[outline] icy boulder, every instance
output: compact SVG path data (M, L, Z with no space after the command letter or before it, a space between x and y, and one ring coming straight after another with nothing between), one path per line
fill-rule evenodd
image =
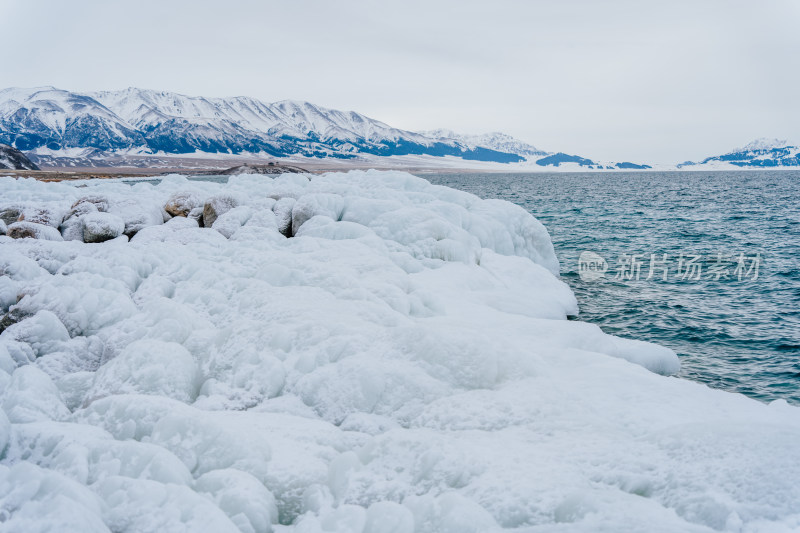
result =
M131 344L116 357L101 367L95 374L94 381L88 395L92 399L102 398L111 394L129 393L150 394L167 397L185 402L191 402L196 398L199 385L199 369L191 354L179 344L150 340L141 340Z
M296 202L295 198L288 197L278 199L273 207L273 211L276 216L277 228L280 233L287 237L291 237L293 233L292 230L292 220L293 208Z
M84 224L83 217L89 214L98 213L98 209L94 203L87 201L81 201L73 206L60 226L59 229L64 240L74 240L83 241L84 237Z
M64 217L64 213L62 209L58 207L40 207L28 206L20 212L19 220L40 224L57 228L61 223Z
M252 215L252 209L247 206L240 206L225 212L217 217L211 227L227 238L229 238L242 226L249 220Z
M19 220L19 218L22 213L22 209L17 205L11 205L0 208L0 218L6 225L10 225Z
M188 191L179 191L171 195L164 207L165 211L173 217L177 216L186 217L193 209L204 206L201 198L196 192Z
M98 243L113 239L120 236L125 229L126 225L124 221L117 216L107 213L98 212L94 213L90 213L82 217L83 225L83 241L87 243Z
M86 204L90 204L94 207L96 211L107 212L110 207L110 201L107 196L100 194L93 194L91 195L81 196L72 204L70 213L71 215L77 212L85 211L86 208Z
M57 229L49 225L25 221L12 223L7 229L7 235L12 238L17 239L21 239L28 238L45 240L60 241L64 239Z
M121 198L110 204L107 211L123 220L124 224L124 233L129 237L131 237L144 228L162 224L164 220L162 208L158 205L135 198Z
M217 218L227 212L236 207L240 204L239 200L235 196L228 194L213 196L205 202L203 209L203 223L205 227L212 227Z

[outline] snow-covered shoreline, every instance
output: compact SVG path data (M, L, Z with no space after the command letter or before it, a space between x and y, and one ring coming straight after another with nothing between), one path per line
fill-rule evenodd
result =
M466 532L514 528L518 531L793 531L800 526L800 411L779 400L769 405L666 375L678 370L677 356L666 348L604 334L595 326L565 318L578 312L575 297L557 277L558 265L547 230L521 207L437 186L403 172L354 171L321 175L233 176L226 185L169 176L157 184L96 180L74 184L0 178L0 208L15 205L33 228L55 240L0 238L0 305L10 315L0 346L0 531L243 531Z

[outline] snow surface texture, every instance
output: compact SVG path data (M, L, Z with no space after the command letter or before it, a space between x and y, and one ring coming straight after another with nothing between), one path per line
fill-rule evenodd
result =
M0 199L19 206L43 206L39 219L71 231L67 220L108 212L125 222L125 234L100 243L0 237L0 305L8 320L0 337L0 531L119 532L358 532L362 533L602 531L797 531L800 525L800 415L782 400L769 405L664 375L678 370L676 354L660 346L608 336L592 325L564 319L578 310L573 294L554 274L559 267L546 229L520 207L437 186L405 173L357 172L345 174L232 177L228 186L169 176L159 186L93 181L72 185L0 178ZM232 199L211 227L202 227L201 204ZM164 205L179 198L182 216L161 218ZM120 221L99 216L102 227L121 231Z

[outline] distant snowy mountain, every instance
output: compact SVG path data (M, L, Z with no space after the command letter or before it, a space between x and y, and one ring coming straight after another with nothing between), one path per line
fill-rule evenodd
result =
M701 165L707 167L734 166L744 168L798 167L800 167L800 146L792 145L785 140L761 138L755 140L740 148L735 149L728 153L721 155L709 157L698 163L688 162L678 165L678 168Z
M34 161L46 166L67 166L146 165L157 157L160 166L164 157L207 155L211 157L227 155L358 159L393 156L406 159L421 156L421 162L450 155L451 161L514 164L525 168L614 169L638 169L651 167L629 163L603 163L575 155L547 152L503 133L496 132L478 135L461 135L446 129L419 133L398 129L358 113L324 108L308 102L286 101L267 103L248 97L220 98L191 97L169 92L131 88L119 91L75 93L51 87L28 89L15 88L0 90L0 141L27 152Z
M53 156L55 152L65 153L76 148L116 152L187 154L199 152L214 154L266 154L279 157L291 156L352 158L360 154L383 156L412 155L454 156L468 160L490 161L506 163L524 161L521 155L478 146L469 146L456 140L437 140L415 133L394 128L358 113L328 109L306 102L284 101L268 104L249 97L221 98L190 97L172 93L131 88L121 91L78 94L50 87L31 89L7 89L0 91L0 140L22 150Z
M428 137L442 141L453 140L458 141L467 146L487 148L502 152L518 154L526 157L526 159L531 159L537 156L546 156L551 154L539 149L534 146L519 140L509 135L499 132L495 132L476 135L471 135L457 134L451 130L443 129L437 129L434 130L419 132Z

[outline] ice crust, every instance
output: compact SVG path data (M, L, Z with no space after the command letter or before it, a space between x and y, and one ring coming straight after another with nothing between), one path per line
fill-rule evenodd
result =
M0 237L0 311L12 319L0 335L0 532L227 532L465 533L512 529L521 533L560 531L778 532L800 530L800 411L783 401L766 404L668 376L679 369L678 357L665 347L606 335L595 326L565 318L578 312L574 294L557 278L558 264L547 230L521 207L429 184L425 180L400 172L355 171L344 174L231 177L227 186L168 176L157 186L94 180L72 185L0 177L2 204L45 207L58 215L54 226L34 222L39 239ZM111 227L119 237L93 244L67 238L70 216ZM212 201L216 217L211 227L202 227L198 209ZM65 240L50 240L60 217Z

